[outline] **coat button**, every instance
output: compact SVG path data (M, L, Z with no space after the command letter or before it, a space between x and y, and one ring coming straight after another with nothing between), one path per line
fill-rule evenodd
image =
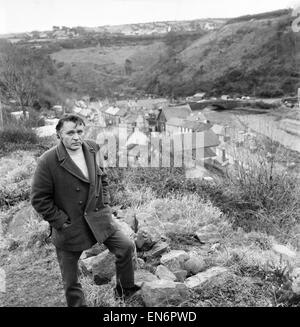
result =
M78 186L76 189L77 192L81 190L80 189Z
M79 203L80 204L82 204L84 202L80 200Z

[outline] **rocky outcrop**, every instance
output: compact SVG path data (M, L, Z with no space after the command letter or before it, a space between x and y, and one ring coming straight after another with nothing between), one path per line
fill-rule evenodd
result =
M160 266L157 266L155 274L160 278L158 279L167 280L175 281L177 278L168 268L162 265L158 265Z
M227 268L223 267L213 267L203 272L201 272L197 274L186 279L184 283L190 289L194 289L199 287L204 283L219 275L227 272L228 271Z
M115 257L109 250L105 250L105 251L101 253L96 256L91 257L81 260L81 266L84 273L92 274L95 283L99 285L104 284L110 282L115 273Z
M184 282L185 278L186 280L187 274L188 272L186 270L182 269L181 270L177 270L173 272L176 277L176 281L180 282Z
M187 286L183 283L174 282L169 280L156 280L158 281L148 282L144 283L141 290L143 300L146 307L152 307L173 306L178 306L189 298L189 292Z

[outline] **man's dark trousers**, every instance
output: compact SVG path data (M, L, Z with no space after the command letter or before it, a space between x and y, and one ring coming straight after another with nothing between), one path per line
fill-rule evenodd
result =
M57 248L56 249L57 256L62 276L67 304L70 307L75 307L86 306L85 298L82 289L82 287L78 280L79 272L78 265L78 261L83 251L67 251ZM115 233L105 240L104 245L116 256L116 276L117 284L121 285L122 288L129 288L134 286L134 270L132 257L134 246L133 242L118 229Z

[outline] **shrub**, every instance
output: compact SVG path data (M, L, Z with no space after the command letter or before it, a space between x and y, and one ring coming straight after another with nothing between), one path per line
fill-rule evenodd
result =
M14 205L22 201L27 200L30 198L30 193L31 185L30 180L22 180L21 182L5 185L1 185L0 190L0 208L3 207L9 207Z
M257 151L256 156L240 158L245 164L236 166L228 172L227 178L223 182L223 187L228 194L228 199L223 205L223 209L229 214L234 225L241 227L248 232L253 230L264 232L277 236L280 240L286 240L292 235L294 226L300 222L300 191L297 177L286 172L278 163L279 159L279 147L271 141L263 143L263 140L257 140Z
M29 144L34 144L38 143L38 139L36 135L32 129L21 124L22 123L17 123L15 124L11 123L4 127L4 128L0 133L0 146L1 148L4 143L8 143Z

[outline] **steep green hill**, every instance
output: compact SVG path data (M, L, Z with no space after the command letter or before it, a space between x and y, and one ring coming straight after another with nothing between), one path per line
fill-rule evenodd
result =
M201 90L216 95L223 93L235 95L239 94L269 97L294 94L300 85L299 79L300 41L299 33L293 32L291 28L293 18L290 11L285 10L269 13L232 19L217 29L210 31L199 31L199 33L186 33L170 32L166 36L147 40L126 42L108 46L101 45L80 49L65 49L52 54L52 58L56 60L60 77L65 83L69 90L96 95L110 95L114 93L130 94L138 90L163 95L186 96Z

